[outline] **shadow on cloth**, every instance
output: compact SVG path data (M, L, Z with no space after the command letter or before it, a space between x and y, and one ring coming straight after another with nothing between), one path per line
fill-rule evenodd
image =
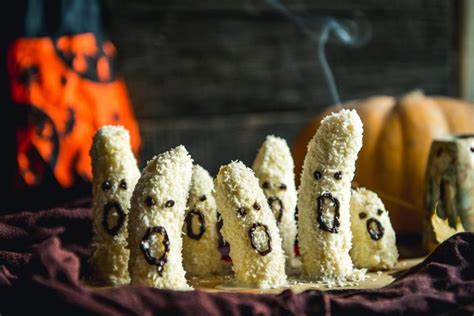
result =
M338 314L359 315L398 315L402 314L433 315L472 315L474 311L474 233L457 234L442 244L423 262L409 270L390 285L379 289L331 292L309 291L297 295L288 290L278 295L265 294L209 293L198 291L183 292L132 286L103 289L86 288L80 281L81 267L86 267L86 260L89 255L91 220L89 200L66 208L59 208L32 213L28 212L0 216L0 311L1 315L27 314L34 310L38 315L43 313L115 315L195 315L199 314L214 315L296 315L313 314L334 315Z

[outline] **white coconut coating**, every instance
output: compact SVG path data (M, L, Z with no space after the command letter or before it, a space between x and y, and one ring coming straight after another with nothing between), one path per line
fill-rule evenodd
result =
M92 229L92 255L89 261L91 266L92 278L97 282L110 285L128 284L130 280L128 270L129 251L127 247L128 232L127 227L127 217L130 207L130 199L136 183L140 175L136 160L131 149L129 132L121 126L104 126L96 132L90 152L92 163L93 181L92 179L93 199L92 210L93 214ZM105 217L106 223L104 223L104 212L106 212Z
M351 204L351 227L353 236L352 245L350 252L354 265L360 268L366 268L373 271L393 268L396 264L398 260L398 251L396 245L396 240L395 233L390 221L389 214L380 198L373 192L364 188L360 188L352 191Z
M129 241L130 253L129 270L132 284L179 290L189 289L185 276L182 260L182 239L181 235L185 209L192 176L192 160L184 146L179 146L151 159L143 170L142 175L138 181L132 196L129 224ZM168 253L165 246L166 240L163 233L156 233L155 228L165 231L168 238ZM148 262L152 259L159 261L162 266Z
M284 139L270 135L266 139L260 148L253 165L253 169L259 180L260 186L264 193L276 219L280 235L282 237L283 247L287 260L287 264L291 264L294 258L294 246L297 230L295 218L295 211L297 198L297 194L295 186L294 165L293 159L287 143Z
M353 271L353 265L349 253L351 247L350 212L349 206L351 195L351 184L354 174L357 155L362 146L363 127L360 118L354 110L342 110L324 118L318 130L308 145L308 150L304 161L298 198L299 224L298 230L301 255L304 270L308 277L319 280L343 280L349 277ZM339 216L335 216L338 210Z
M222 233L224 238L230 245L230 256L232 260L236 280L240 285L264 288L273 288L282 286L286 284L285 259L275 218L259 185L258 180L251 169L247 167L241 162L234 162L221 167L215 182L215 194L217 205L223 219Z
M213 180L208 171L198 165L193 165L192 178L183 228L183 262L185 270L189 275L196 276L207 276L221 272L223 267L221 256L218 246L217 217L217 206L213 195L214 185ZM202 224L199 219L203 219ZM187 231L191 228L191 232Z

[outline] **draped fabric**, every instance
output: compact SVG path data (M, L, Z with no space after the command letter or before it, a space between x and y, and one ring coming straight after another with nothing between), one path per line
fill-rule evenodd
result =
M81 281L87 274L87 261L90 251L91 214L88 201L62 208L57 208L36 212L23 212L0 216L0 311L2 315L24 314L32 310L41 314L156 315L358 315L472 315L474 311L474 233L457 234L439 246L428 258L399 277L391 285L378 289L324 292L312 290L297 295L288 290L279 295L262 294L214 293L195 291L182 292L133 286L124 286L113 288L90 288Z
M101 26L100 3L96 0L67 1L63 0L58 2L57 27L53 30L46 28L46 0L27 0L25 9L23 34L9 43L6 60L10 91L9 103L0 105L9 108L9 125L13 129L12 134L15 139L15 159L11 168L15 170L11 182L11 189L16 192L30 192L39 187L46 188L41 192L46 192L54 186L60 189L70 189L83 182L87 183L91 177L91 170L89 154L93 134L102 124L122 125L130 131L132 148L137 155L140 144L140 138L137 125L124 81L116 71L117 52L115 46L106 36Z

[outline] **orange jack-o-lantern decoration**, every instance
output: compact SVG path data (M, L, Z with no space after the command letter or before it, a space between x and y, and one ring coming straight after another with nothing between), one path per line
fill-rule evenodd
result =
M46 169L50 170L59 184L65 188L71 187L77 177L90 179L91 175L90 159L88 153L93 135L100 126L107 124L124 125L130 132L133 151L137 154L140 142L138 129L124 83L116 78L113 65L116 53L114 45L108 41L100 41L92 32L83 34L62 36L54 40L49 37L23 38L15 41L9 49L8 58L9 73L11 78L11 94L13 102L24 110L20 112L26 116L23 124L16 127L18 176L24 185L29 186L41 184Z
M55 42L55 48L57 49L58 55L70 69L72 69L82 77L97 82L109 82L115 79L112 71L114 68L112 64L115 59L116 51L114 45L109 41L100 41L91 33L86 33L77 35L59 37Z

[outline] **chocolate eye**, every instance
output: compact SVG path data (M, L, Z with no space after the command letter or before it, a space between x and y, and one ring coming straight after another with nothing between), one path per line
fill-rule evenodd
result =
M175 202L172 200L168 200L167 202L166 200L165 207L169 208L174 206Z
M251 206L256 210L260 210L261 208L260 204L256 202Z
M270 182L266 181L264 183L263 181L262 188L267 189L269 189L271 186Z
M381 209L377 209L377 213L379 216L383 214L383 210Z
M343 172L339 171L334 174L334 178L337 180L341 180L342 178L342 173Z
M362 213L359 213L359 217L361 220L366 218L367 216L368 215L364 212L360 212Z
M317 170L318 171L316 171L313 173L314 177L316 180L320 180L322 178L322 174L321 172Z
M119 185L120 188L124 190L127 190L128 186L126 181L124 180L126 179L122 179Z
M145 201L146 205L150 207L156 205L156 201L150 196L148 196Z
M243 217L246 216L247 212L245 208L243 207L241 207L237 209L238 216L239 215Z
M287 190L287 186L283 183L281 183L279 187L280 190Z
M207 199L206 195L202 195L199 200L202 201L202 202L207 200Z
M103 191L107 191L111 189L112 185L112 183L108 180L107 180L103 182L101 186L101 187Z

